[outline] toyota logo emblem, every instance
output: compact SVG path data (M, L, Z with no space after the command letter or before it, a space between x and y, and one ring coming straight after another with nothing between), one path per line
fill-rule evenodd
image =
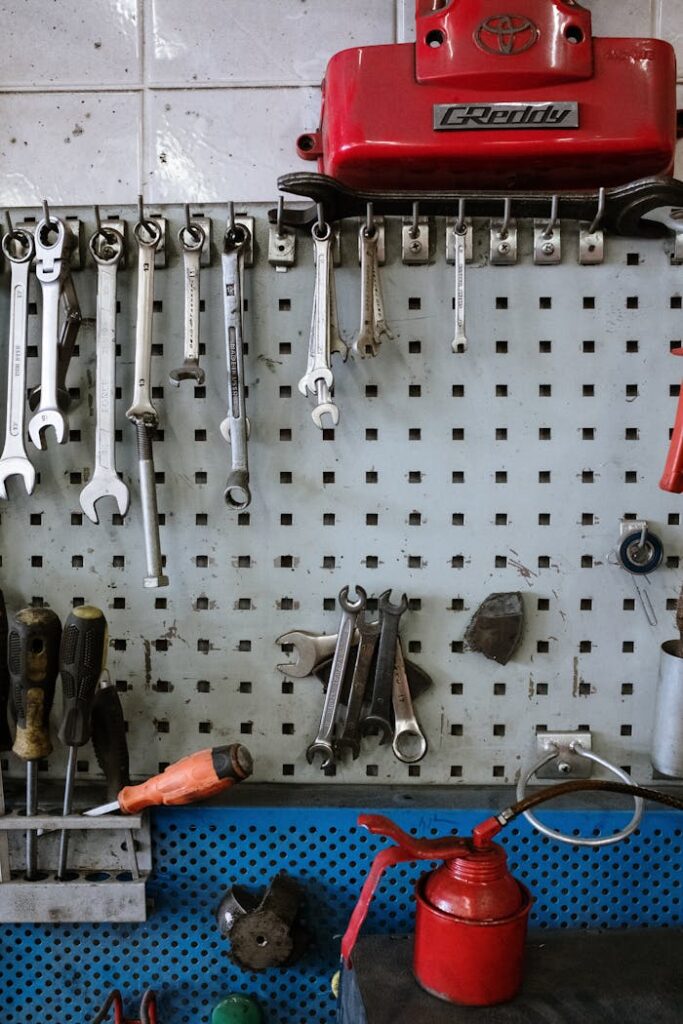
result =
M530 49L537 42L539 31L535 23L525 16L520 15L500 14L485 19L479 26L475 34L475 40L478 46L487 53L498 55L513 55L520 54Z

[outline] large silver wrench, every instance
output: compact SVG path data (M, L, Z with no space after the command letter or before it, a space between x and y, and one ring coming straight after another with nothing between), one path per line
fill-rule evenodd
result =
M339 409L330 397L334 384L334 378L331 366L332 322L331 277L331 251L332 229L327 223L321 234L317 224L312 229L315 265L315 281L307 366L306 372L298 384L299 392L305 396L310 393L316 396L317 403L311 413L312 418L318 429L323 429L323 416L328 415L334 427L339 421ZM335 330L335 345L342 341Z
M178 239L183 251L184 277L184 340L183 363L181 367L169 371L169 381L178 388L182 380L193 379L199 386L205 383L205 372L199 365L200 283L200 260L205 238L204 231L200 224L194 223L189 226L183 225L178 234Z
M307 631L290 631L277 638L276 643L282 645L292 645L296 650L298 660L294 663L281 663L276 666L279 671L290 678L303 678L311 675L315 672L316 668L331 657L336 648L338 633L320 635ZM356 628L353 635L352 644L358 643L359 634Z
M237 224L226 232L222 262L228 386L228 415L220 425L221 434L231 444L231 466L224 493L226 504L235 509L241 510L247 508L252 500L249 486L248 441L250 427L245 408L243 311L242 290L244 251L249 239L248 229L243 225Z
M359 238L361 258L361 317L359 331L353 343L353 350L362 358L369 356L373 357L377 355L381 341L377 334L375 325L376 315L375 295L377 278L377 250L379 234L376 228L370 233L364 222L359 229ZM381 308L381 293L378 301Z
M57 394L57 381L59 350L59 307L63 281L68 272L68 256L69 246L65 244L68 229L58 217L49 220L41 219L35 230L36 275L41 285L43 299L41 353L41 377L39 406L29 423L28 431L32 442L40 450L46 450L43 431L53 426L58 444L66 440L67 420L58 407ZM51 242L51 236L56 230L56 239Z
M397 637L396 653L393 676L392 700L395 722L392 750L400 761L411 764L420 761L427 752L428 744L415 715L403 655L401 639Z
M7 500L6 481L10 476L19 475L23 478L27 493L32 494L35 484L36 472L26 453L24 438L25 420L25 397L28 295L30 267L34 254L34 241L30 232L18 228L2 237L2 250L11 265L9 344L8 349L7 398L7 411L4 447L0 459L0 498Z
M114 497L121 516L125 516L129 506L129 487L117 476L115 456L115 400L116 318L117 270L124 251L124 240L121 234L113 228L104 228L93 235L89 242L89 248L97 267L96 338L96 408L95 467L91 478L80 493L80 505L87 517L94 523L100 522L95 504L103 497Z
M339 602L342 609L342 615L321 718L317 735L306 751L306 757L309 764L313 762L316 752L323 755L322 767L327 768L335 763L335 754L333 742L335 721L343 682L347 668L357 616L366 607L367 593L359 586L355 587L358 598L356 602L348 602L349 587L344 587L339 594Z
M463 353L468 349L468 343L465 328L465 288L467 227L464 223L460 228L457 222L454 227L454 280L455 302L455 334L451 349L456 353Z

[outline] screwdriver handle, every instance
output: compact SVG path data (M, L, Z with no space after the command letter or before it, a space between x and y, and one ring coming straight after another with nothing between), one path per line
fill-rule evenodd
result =
M13 752L26 761L34 761L47 756L52 750L49 732L49 718L53 700L58 669L61 624L56 614L49 608L26 608L15 614L10 622L8 636L8 666L17 726Z
M103 667L107 643L107 623L102 610L88 605L83 605L73 610L69 615L63 629L60 652L60 672L62 680L64 705L63 716L59 730L59 739L67 746L80 747L90 739L92 702Z
M164 771L141 784L124 788L118 795L119 807L123 813L134 814L150 806L187 804L207 798L227 789L251 775L253 768L252 757L247 748L240 743L203 750L190 755L168 766Z
M7 660L8 622L5 602L3 593L0 589L0 753L12 749L12 739L7 716L8 701L10 688L10 681Z
M92 708L92 742L97 761L106 779L107 785L107 799L111 801L116 800L120 791L130 785L129 768L129 755L126 734L126 729L122 706L116 687L109 678L109 673L105 671L95 695Z

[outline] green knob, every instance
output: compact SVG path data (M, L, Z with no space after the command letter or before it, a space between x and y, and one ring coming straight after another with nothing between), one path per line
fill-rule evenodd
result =
M212 1013L211 1024L262 1024L262 1014L256 1002L250 997L237 994L230 994L216 1005Z

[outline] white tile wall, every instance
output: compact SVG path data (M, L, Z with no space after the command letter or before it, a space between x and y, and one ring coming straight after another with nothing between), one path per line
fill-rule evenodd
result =
M413 39L414 0L182 0L3 0L3 58L0 64L0 204L36 205L43 194L56 203L131 202L142 187L149 202L224 201L230 197L246 202L273 200L278 174L302 168L293 148L296 135L318 123L318 86L328 57L340 49L362 43L385 43ZM670 39L679 50L683 82L683 0L583 0L593 11L595 32L610 35L658 34Z

